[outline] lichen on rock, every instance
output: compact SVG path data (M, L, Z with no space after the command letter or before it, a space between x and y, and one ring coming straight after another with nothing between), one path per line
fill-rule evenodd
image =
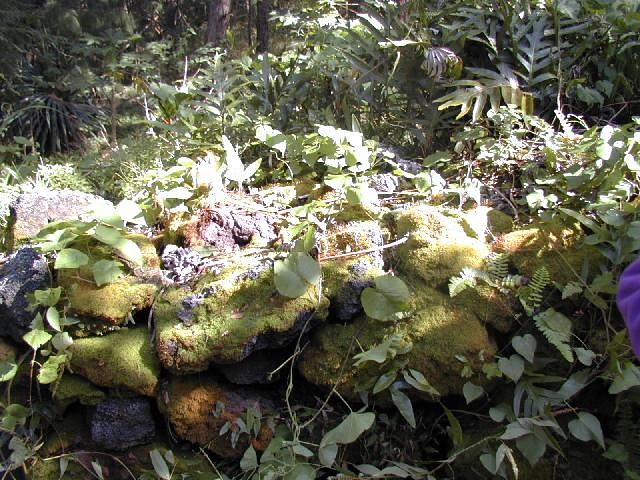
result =
M124 388L146 396L153 396L157 387L160 370L160 366L150 341L150 334L145 328L123 328L113 333L102 336L76 339L70 349L72 353L71 364L74 372L80 374L95 384L103 387L116 388Z
M309 328L327 316L328 301L320 295L315 286L310 286L305 294L298 298L288 299L278 294L273 283L273 269L263 262L251 265L243 264L230 266L219 275L211 274L202 276L191 289L176 287L170 288L160 296L155 307L156 325L156 344L159 358L164 367L175 373L188 373L206 370L211 363L231 363L240 361L255 351L270 348L279 348L294 341L305 326Z

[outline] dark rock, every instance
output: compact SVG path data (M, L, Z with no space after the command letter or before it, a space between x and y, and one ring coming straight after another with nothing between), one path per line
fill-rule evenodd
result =
M4 335L8 335L17 341L21 341L24 334L33 319L33 313L27 311L28 302L25 295L32 293L36 290L47 288L49 281L49 273L46 259L34 249L29 247L23 247L10 256L0 268L0 326Z
M368 260L360 260L347 266L348 275L343 284L333 292L330 298L330 314L331 318L339 321L347 321L353 319L362 312L362 305L360 297L363 290L374 285L374 278L375 268Z
M288 359L291 353L289 349L280 349L278 350L262 350L254 353L242 361L237 363L225 365L218 365L217 369L223 374L226 379L235 384L243 385L258 384L268 384L276 381L279 377L278 372L272 376L269 374L274 371Z
M20 243L33 237L51 221L60 220L70 220L83 219L86 212L93 206L114 206L111 202L96 195L70 190L51 191L45 190L39 190L31 193L22 194L10 206L9 230L7 236L7 242L9 249Z
M192 249L179 247L171 244L166 246L161 256L162 262L167 278L177 283L184 283L199 273L199 268L202 264L203 260L201 255L196 251Z
M252 243L263 245L272 241L277 237L274 225L276 220L260 212L242 212L234 211L228 208L224 209L216 208L202 210L195 228L195 232L188 233L186 240L188 244L197 244L202 241L205 245L211 246L223 251L231 251Z
M150 401L145 398L117 398L106 400L98 405L91 421L91 433L92 439L99 447L111 450L122 451L134 446L144 444L152 441L156 434L154 420L152 416Z
M389 173L383 173L381 174L376 174L371 176L369 180L369 186L375 190L379 192L387 193L397 191L399 184L399 176Z

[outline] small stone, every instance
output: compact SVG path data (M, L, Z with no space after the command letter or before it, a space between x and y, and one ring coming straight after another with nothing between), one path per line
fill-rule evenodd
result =
M113 207L113 203L98 196L79 191L69 190L52 191L46 190L36 190L36 191L20 195L10 206L10 228L7 235L7 242L10 250L16 245L34 237L37 233L51 221L86 219L86 212L95 207Z
M4 335L8 335L18 342L22 341L22 337L26 332L35 315L27 310L28 302L26 295L32 293L36 290L47 288L49 280L49 273L46 259L34 249L29 247L23 247L10 256L0 268L0 326Z
M145 398L107 399L98 405L91 421L91 438L100 447L110 450L123 451L131 447L148 443L154 439L156 433L154 420L151 411L150 401Z

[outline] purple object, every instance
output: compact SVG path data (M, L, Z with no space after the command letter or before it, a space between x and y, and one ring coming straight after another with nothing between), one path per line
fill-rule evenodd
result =
M619 281L617 296L617 305L625 321L627 326L632 347L636 357L640 358L640 258L629 265L622 274Z

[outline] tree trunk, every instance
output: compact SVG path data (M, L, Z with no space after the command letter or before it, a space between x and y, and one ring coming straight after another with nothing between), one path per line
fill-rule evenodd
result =
M249 47L251 47L253 43L252 35L253 25L253 15L252 0L245 0L246 13L247 17L247 39Z
M214 46L220 46L223 40L229 23L231 8L231 0L209 0L208 7L207 42L212 44Z
M257 7L256 24L257 34L257 51L260 53L266 53L268 50L269 37L268 22L268 16L270 9L270 0L257 0Z

